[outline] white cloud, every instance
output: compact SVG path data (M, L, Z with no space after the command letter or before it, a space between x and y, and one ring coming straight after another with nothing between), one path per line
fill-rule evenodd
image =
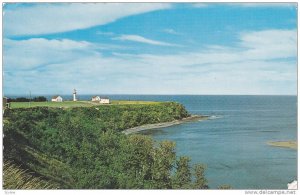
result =
M296 45L297 41L297 30L264 30L266 31L253 32L241 33L241 45L248 49L244 54L243 58L250 59L254 56L256 59L265 59L284 58L295 57L297 54L297 49Z
M113 38L113 40L130 41L138 42L147 44L163 46L179 46L174 44L173 44L160 41L148 39L138 35L121 35L121 36Z
M236 6L247 7L245 8L252 7L278 7L287 8L285 7L295 8L297 7L297 3L293 3L288 2L284 3L226 3L229 5Z
M240 2L232 3L225 3L227 2L221 3L215 2L213 3L192 3L191 6L195 8L203 8L207 7L211 5L224 5L236 6L248 8L257 7L276 7L281 8L279 7L286 8L295 8L297 7L297 3L286 2L284 3L278 2L280 3L271 3L273 2L267 3L253 3L249 2L239 3Z
M181 34L177 32L173 29L167 28L168 29L163 29L162 31L169 34L179 35Z
M65 39L61 40L33 39L19 41L7 39L4 40L4 67L5 93L26 93L30 90L34 93L66 93L71 88L76 88L82 93L92 91L105 91L109 93L111 89L116 92L122 84L121 81L125 75L135 79L143 69L138 62L132 62L132 60L125 60L113 57L104 57L98 49L98 45L87 42L79 42Z
M206 7L210 4L204 3L193 3L192 6L196 8L201 8Z
M294 30L264 30L266 31L249 32L245 32L241 33L241 38L242 42L245 46L256 47L260 47L267 44L269 45L271 44L272 46L279 45L288 45L289 47L293 46L294 48L294 45L297 40L296 31Z
M40 66L45 66L45 65L64 61L68 61L72 60L76 57L78 53L83 53L88 49L92 48L92 44L88 42L82 41L79 42L66 39L60 40L49 40L41 38L33 38L33 39L17 41L16 40L4 39L4 56L3 58L5 71L19 70L30 69Z
M239 43L239 47L228 47L216 46L208 47L202 51L198 52L183 53L179 55L149 55L145 54L139 56L143 58L145 61L150 60L156 61L158 63L164 64L168 63L181 65L200 64L212 64L216 63L221 64L227 64L237 62L246 61L269 60L281 58L285 58L296 57L297 47L297 34L296 30L265 30L267 31L249 32L245 32L240 35Z
M107 32L97 31L96 34L99 35L112 36L116 34L112 32Z
M160 85L153 88L149 87L149 93L154 93L158 88L167 93L175 93L198 94L296 94L297 67L296 62L297 52L297 35L296 30L265 30L267 31L249 32L241 33L238 47L208 46L206 50L202 50L197 52L184 53L173 55L162 55L144 54L134 55L114 54L122 59L134 59L145 65L145 70L151 75L158 75L154 80L159 81Z
M3 22L4 24L4 32L5 36L24 35L34 35L55 33L87 28L94 26L107 24L123 17L159 10L171 8L171 4L165 3L41 3L39 4L34 4L31 6L22 7L18 6L13 9L8 9L4 10Z
M296 54L297 47L296 30L265 30L267 31L247 32L241 33L236 47L209 46L199 51L166 55L154 54L137 54L115 53L109 56L102 55L97 49L97 45L87 42L79 42L68 40L31 39L22 41L4 40L4 93L15 92L26 93L30 90L36 93L64 93L76 87L81 93L123 93L184 94L296 94L297 75Z

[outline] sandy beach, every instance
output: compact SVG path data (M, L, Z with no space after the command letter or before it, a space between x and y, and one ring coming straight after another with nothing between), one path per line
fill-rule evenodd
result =
M162 128L171 126L181 124L186 122L190 122L199 121L205 120L209 118L208 116L192 115L190 117L184 118L180 120L176 120L169 122L158 123L152 124L148 124L132 128L128 129L127 129L123 131L122 132L127 135L130 134L135 133L146 130L153 129Z
M267 142L268 145L276 147L280 147L293 149L297 149L297 141L294 141L291 140L287 141L273 141Z

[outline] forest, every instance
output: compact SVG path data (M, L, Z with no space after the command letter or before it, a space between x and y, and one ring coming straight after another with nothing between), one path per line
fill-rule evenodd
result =
M152 105L118 105L70 108L59 108L41 107L8 109L4 111L3 125L4 165L3 169L4 177L4 189L208 189L208 184L204 174L205 166L201 164L191 165L191 158L184 156L177 156L175 150L175 143L168 141L156 142L150 136L138 135L126 135L121 132L125 129L145 124L171 121L189 116L183 105L172 102L166 102Z
M46 102L47 100L47 98L43 96L36 96L38 97L30 98L22 97L12 98L8 98L8 102L31 102L29 101L36 102Z

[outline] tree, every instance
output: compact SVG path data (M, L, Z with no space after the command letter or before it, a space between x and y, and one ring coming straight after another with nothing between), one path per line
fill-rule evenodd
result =
M9 102L29 102L30 100L30 99L23 97L19 97L17 98L13 99L15 98L9 98Z
M32 100L35 102L43 102L47 101L47 98L43 96L37 96L39 97L34 97Z
M155 150L153 154L154 163L153 161L152 175L154 182L155 180L155 184L154 188L161 189L170 189L172 185L171 180L171 171L176 158L175 149L175 142L165 141L161 141L159 147L155 149Z
M176 172L173 178L173 185L172 187L176 189L187 189L191 187L191 178L192 174L191 173L191 169L189 165L190 161L190 158L188 157L180 157L179 160L176 161Z
M205 166L201 164L197 164L196 166L195 164L194 171L196 179L194 184L194 188L199 189L208 189L207 179L206 181L204 173L205 167Z

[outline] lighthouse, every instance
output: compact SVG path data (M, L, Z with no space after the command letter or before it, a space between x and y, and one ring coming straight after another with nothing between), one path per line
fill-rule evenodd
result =
M77 94L76 89L74 89L73 96L73 101L77 101L76 94Z

